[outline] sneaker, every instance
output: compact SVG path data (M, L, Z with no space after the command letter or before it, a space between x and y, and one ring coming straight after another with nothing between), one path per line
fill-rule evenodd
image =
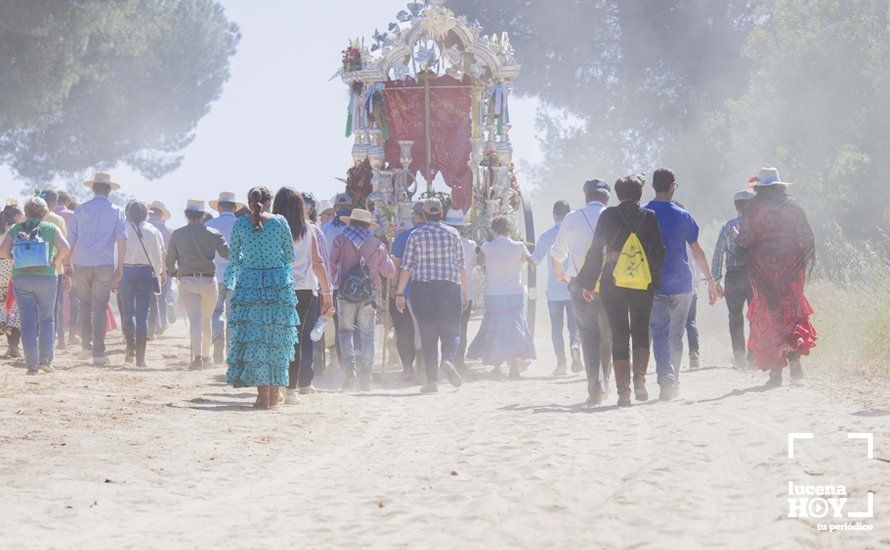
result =
M413 370L414 369L404 369L402 372L400 379L403 382L409 382L413 381L415 374Z
M553 376L563 376L567 375L567 365L563 362L559 362L556 368L553 372Z
M299 394L304 395L306 395L318 393L318 391L315 387L310 385L311 386L301 387L299 389Z
M677 397L678 393L676 390L676 383L668 381L660 385L659 400L664 401L669 401Z
M581 361L581 351L580 346L571 346L571 353L572 363L571 368L572 372L577 373L581 372L583 369L583 365Z
M284 397L283 401L284 405L296 405L300 403L295 389L283 388Z
M689 357L689 369L697 369L701 367L700 355L698 351L690 352Z
M461 386L462 380L460 376L451 362L447 361L443 361L440 366L440 369L445 373L448 378L450 383L455 387Z
M47 373L51 373L55 372L55 369L48 363L42 363L38 365L38 369L42 372Z
M199 357L195 357L192 361L189 366L189 370L202 370L203 368L203 363L201 358Z
M433 382L428 382L423 385L420 390L420 393L438 393L438 387L437 382Z
M356 372L352 370L348 370L344 377L342 389L345 390L351 390L354 384L357 377Z
M92 365L95 366L104 366L108 365L111 361L107 358L109 357L101 356L97 356L92 358Z
M85 348L80 351L78 355L78 359L82 361L91 361L93 358L92 350L90 349Z

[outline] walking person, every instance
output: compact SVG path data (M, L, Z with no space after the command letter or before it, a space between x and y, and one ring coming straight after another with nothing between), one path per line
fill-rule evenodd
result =
M345 371L343 389L350 389L357 377L356 368L360 369L358 376L361 391L371 390L371 373L374 357L375 343L376 313L383 281L395 273L395 267L384 245L371 231L377 227L369 211L354 208L349 216L341 216L341 220L349 225L335 238L330 256L332 279L337 290L337 301L340 353L340 363ZM356 330L359 335L360 349L355 349L353 337Z
M406 302L406 308L401 312L396 306L396 297L394 292L390 293L390 311L396 337L396 344L402 367L401 381L411 381L415 375L414 363L418 360L422 361L422 354L418 353L420 349L420 339L418 326L410 307L410 300L411 284L409 280L403 292ZM393 262L399 274L402 261L410 235L425 222L423 212L423 201L415 201L412 206L413 225L397 234L393 242L392 253ZM398 286L398 276L396 274L394 284ZM418 371L423 366L418 363Z
M599 217L608 204L612 188L602 180L594 179L586 182L583 187L586 206L570 213L564 218L551 251L551 266L555 270L557 282L566 282L580 335L581 346L588 384L588 404L600 405L608 389L611 372L611 361L602 361L607 350L610 359L611 337L608 332L608 320L598 295L591 301L585 300L582 288L573 282L585 260L587 252L591 244Z
M215 364L220 365L224 363L228 348L228 343L231 333L227 320L231 307L231 295L228 291L224 282L225 271L228 265L228 260L220 256L216 256L215 262L217 287L217 302L211 318L211 326L213 346L213 359ZM219 231L228 243L231 238L232 229L236 221L235 212L243 208L244 204L237 201L235 193L227 192L221 192L216 200L209 201L210 207L218 212L218 216L205 222L205 226Z
M168 308L172 277L165 277L166 283L162 285L160 294L153 293L150 300L149 319L149 340L165 332L168 326ZM161 201L153 201L149 207L148 223L158 231L162 238L165 263L166 259L166 252L168 248L171 232L165 223L172 216ZM175 307L170 309L175 311Z
M440 367L454 387L461 386L462 380L453 363L458 345L461 313L469 304L464 248L459 233L453 228L442 223L444 212L441 201L437 199L426 199L423 204L424 224L413 232L407 241L396 293L396 308L403 313L406 308L405 289L410 279L412 286L411 309L418 323L427 381L421 389L422 394L438 392L438 374ZM440 341L441 345L441 364L439 360Z
M159 292L166 281L166 273L164 269L163 239L161 235L151 224L147 223L148 209L147 205L138 201L130 201L125 209L127 240L121 282L113 289L119 294L121 308L120 312L122 328L126 343L125 358L126 364L135 362L138 367L146 367L146 351L149 329L149 308L151 296Z
M524 263L534 264L524 243L510 239L514 227L507 218L501 217L493 221L491 227L493 239L483 244L478 255L478 264L485 269L484 301L485 307L483 320L478 333L468 349L468 356L472 359L481 359L483 363L494 367L494 374L501 375L500 366L507 362L510 378L520 378L520 362L536 359L533 337L529 331L524 311L525 303L525 288L520 277Z
M21 326L18 306L13 299L11 305L7 299L14 296L12 285L12 277L14 264L12 259L0 257L0 334L6 335L7 345L7 351L3 358L20 358ZM0 214L0 240L7 233L9 228L25 221L24 213L19 208L14 200L10 200Z
M177 229L172 233L166 258L166 268L169 276L178 278L180 301L184 307L189 320L190 338L190 358L189 369L196 370L210 368L214 365L210 355L212 341L211 318L217 302L216 268L215 259L217 255L225 258L229 257L228 243L220 232L204 225L205 206L203 201L189 199L185 211L187 225Z
M54 354L55 334L55 308L57 292L57 268L70 252L69 244L56 225L43 220L50 210L43 198L31 197L24 204L25 221L12 226L0 242L0 257L13 260L12 287L21 318L21 336L28 375L36 375L39 371L53 372L52 362Z
M474 305L475 288L473 278L473 273L478 264L477 243L462 234L461 241L464 249L465 261L465 269L467 273L467 292L468 298L467 307L461 312L460 329L460 339L455 357L455 365L461 374L467 371L465 361L468 345L468 326ZM465 220L463 210L453 209L447 212L443 222L460 232L464 230L471 224Z
M112 286L120 281L126 245L126 224L122 210L109 200L110 192L121 188L105 173L96 173L93 179L85 182L85 186L90 188L95 196L75 209L71 225L68 229L68 235L73 252L72 260L75 283L79 304L79 316L81 328L81 360L91 360L94 366L108 365L109 360L105 355L105 343L107 314Z
M65 268L60 262L57 266L57 287L54 323L56 334L56 340L55 349L60 350L64 350L66 346L64 316L65 290L69 278L65 273ZM58 205L58 194L55 190L49 189L44 189L39 195L46 203L49 210L43 220L55 225L62 235L67 238L67 224L64 218L55 212Z
M285 405L298 404L296 393L299 387L299 394L309 394L315 391L312 386L313 374L313 342L310 335L321 314L328 317L333 315L332 291L328 281L327 272L315 226L311 224L306 216L306 207L301 194L293 188L283 187L276 194L273 202L272 213L281 216L287 221L293 242L294 256L292 267L292 275L296 297L296 309L300 322L298 339L294 347L294 357L290 362L288 374L288 384L285 390Z
M658 220L654 212L640 206L643 184L636 176L628 176L615 181L615 191L620 204L604 210L598 222L594 238L582 268L575 279L587 300L593 300L599 281L599 294L611 325L613 364L619 407L631 406L631 374L634 394L638 401L647 401L646 376L650 354L649 326L655 292L660 288L665 251Z
M248 206L250 214L237 220L232 231L230 262L225 277L227 288L234 291L230 321L232 333L226 378L227 383L235 387L257 387L258 396L254 406L261 409L274 408L278 403L281 389L289 384L288 368L294 357L294 347L298 340L298 327L300 323L296 307L296 297L292 275L292 264L294 260L294 244L291 231L284 217L268 213L272 205L272 195L266 187L253 187L248 194Z
M647 203L646 208L652 210L657 216L665 248L665 258L662 273L662 286L656 292L650 322L658 382L661 388L659 398L663 400L675 399L679 394L679 374L683 351L683 340L693 295L693 277L687 253L687 245L699 270L707 277L709 302L712 306L718 298L718 289L709 269L707 258L698 241L699 228L692 215L672 201L678 186L672 170L661 168L654 171L652 184L657 198Z
M813 233L804 211L787 193L789 183L782 181L776 168L761 168L753 182L755 196L745 207L736 244L746 253L750 278L754 293L748 312L751 328L748 347L752 351L757 367L763 371L769 371L768 387L780 386L782 382L782 369L789 364L792 381L804 377L799 357L808 354L816 344L817 334L809 319L814 312L804 293L809 267L814 259L815 245Z
M61 333L61 339L67 344L80 345L78 317L78 302L73 274L69 271L63 291L62 298L62 307L63 313L61 326L57 325L57 337ZM58 190L57 197L57 205L53 211L65 221L66 232L71 225L74 213L70 206L73 202L68 192Z
M712 260L712 274L718 285L722 285L729 315L729 330L733 353L733 364L741 369L747 365L754 366L751 354L746 353L745 326L745 305L750 303L754 295L749 276L746 253L737 245L737 239L741 225L741 219L746 207L754 197L754 193L744 190L736 193L733 198L738 215L724 224L719 234Z
M580 350L580 334L578 330L570 294L566 283L558 281L556 271L548 260L547 266L548 280L546 294L551 325L551 338L554 350L557 357L557 366L553 373L556 376L564 376L568 373L566 351L564 335L564 326L568 330L570 350ZM531 257L535 265L539 265L550 257L550 252L555 242L563 221L571 210L568 202L563 199L554 203L553 210L554 226L542 233L536 242L534 252ZM572 354L572 372L580 372L583 368L580 361L580 353L576 352ZM563 269L567 269L567 262L563 262Z

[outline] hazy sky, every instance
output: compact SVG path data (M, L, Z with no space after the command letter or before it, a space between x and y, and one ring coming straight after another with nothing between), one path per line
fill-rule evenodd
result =
M347 96L346 86L338 79L328 82L340 64L340 53L350 37L370 36L376 27L383 29L405 5L405 0L362 0L336 1L296 0L221 0L229 19L239 24L243 36L231 65L231 77L220 98L198 125L196 140L184 151L185 159L179 170L152 182L123 167L111 171L113 178L124 186L123 190L145 200L162 200L177 218L187 198L210 200L222 189L244 195L249 187L259 184L275 189L285 184L314 192L319 199L328 198L343 187L334 177L343 177L351 161L350 152L352 140L344 137ZM517 160L538 160L540 153L533 136L534 104L530 100L511 103L512 134ZM4 167L0 171L0 187L17 190L21 187Z

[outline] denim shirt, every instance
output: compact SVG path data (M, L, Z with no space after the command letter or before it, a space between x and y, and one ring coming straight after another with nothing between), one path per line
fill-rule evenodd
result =
M75 209L68 232L69 243L74 250L72 263L76 266L94 267L99 266L114 266L116 241L120 239L126 239L126 226L123 211L104 196L98 195L92 199L80 205Z

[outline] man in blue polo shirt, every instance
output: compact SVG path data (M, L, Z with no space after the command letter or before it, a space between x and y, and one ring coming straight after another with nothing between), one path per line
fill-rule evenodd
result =
M718 289L709 269L707 257L698 242L699 228L691 214L673 202L673 197L678 187L673 171L662 167L653 173L653 186L657 197L645 206L654 211L658 219L666 251L662 277L662 288L656 292L650 322L658 383L661 387L660 400L669 400L678 397L678 380L681 360L683 355L683 337L693 295L693 278L687 253L688 246L701 273L706 273L710 305L715 304L718 297Z
M396 342L397 348L403 368L402 380L407 381L413 379L415 372L413 365L416 359L421 356L418 353L420 341L416 323L410 309L410 280L404 292L408 305L404 312L399 312L395 305L395 292L391 292L390 303L390 313L396 335ZM423 212L423 201L418 201L413 204L413 226L404 230L395 237L392 250L393 260L397 268L397 272L405 253L408 237L419 227L424 223ZM423 372L423 368L419 368L417 372Z

